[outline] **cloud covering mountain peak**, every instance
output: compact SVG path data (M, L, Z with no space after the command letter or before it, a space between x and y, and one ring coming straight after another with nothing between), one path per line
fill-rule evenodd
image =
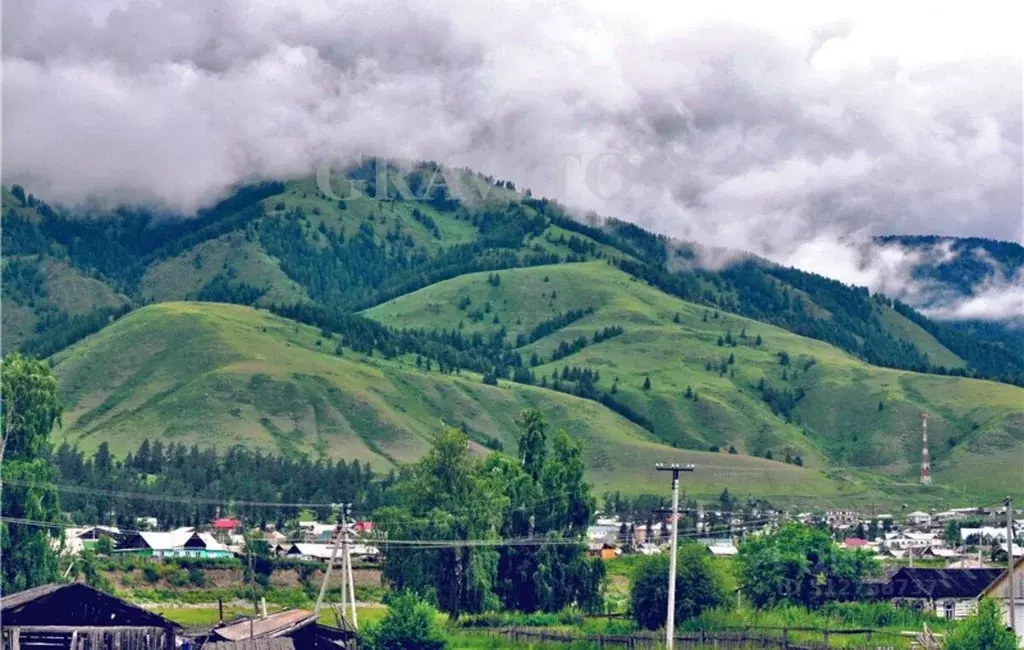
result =
M624 218L673 236L755 253L789 264L882 288L901 278L878 269L892 268L884 248L858 252L869 235L906 231L1022 241L1021 72L1014 31L984 3L952 11L921 4L868 3L847 14L808 3L770 9L754 4L667 8L659 3L476 3L453 1L245 2L238 0L91 0L70 4L47 0L12 0L4 4L4 167L6 182L20 182L45 197L73 204L92 199L155 203L186 212L208 204L238 181L311 174L319 164L365 154L427 159L472 167L578 207Z

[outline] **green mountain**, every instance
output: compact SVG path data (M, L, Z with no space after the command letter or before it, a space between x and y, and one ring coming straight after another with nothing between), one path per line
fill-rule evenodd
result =
M883 498L951 499L965 492L995 494L1018 482L1024 449L1024 390L1005 382L1023 383L1024 358L998 338L965 335L880 295L753 258L716 273L693 267L694 248L614 220L578 222L553 203L517 194L511 184L473 177L487 189L470 202L435 192L425 201L402 200L393 192L379 198L328 199L312 180L249 186L190 219L130 210L83 215L56 209L18 188L4 189L4 331L6 347L52 356L70 409L62 435L89 447L105 440L123 454L149 436L223 447L241 442L265 449L366 459L381 470L420 455L440 420L465 426L479 445L513 448L511 415L532 404L585 441L592 478L600 487L661 492L650 464L680 458L707 468L692 489L840 500ZM915 486L921 411L929 414L936 488ZM429 187L429 163L406 177L410 187ZM348 178L370 183L370 169L358 168Z

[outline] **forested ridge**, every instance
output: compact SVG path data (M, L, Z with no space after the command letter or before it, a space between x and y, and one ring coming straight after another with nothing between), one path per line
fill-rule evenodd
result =
M761 320L834 345L876 365L927 372L983 377L1024 386L1024 356L1000 335L998 328L976 328L969 331L928 319L905 304L827 278L750 258L716 272L692 267L692 248L615 218L585 223L572 218L555 202L530 197L470 206L434 191L427 201L404 201L390 187L385 197L330 201L315 189L292 189L288 183L273 182L240 188L230 197L188 219L124 208L103 214L74 214L55 208L17 186L4 193L5 296L14 302L37 304L34 335L20 345L24 351L45 357L105 325L128 309L106 307L76 316L45 305L45 287L33 271L33 261L48 256L63 259L86 275L100 279L131 298L135 306L146 302L140 287L149 268L183 254L191 254L198 269L202 262L197 248L229 233L239 233L278 263L282 272L305 291L307 298L291 302L269 297L268 286L227 264L192 294L192 299L263 306L279 314L337 332L356 349L392 355L415 352L446 370L465 369L509 378L525 363L516 351L525 341L463 335L456 331L394 331L356 315L358 311L444 280L472 272L601 259L673 296ZM881 309L891 309L921 327L968 365L952 369L935 363L911 340L894 335L882 320ZM365 164L349 176L368 184L363 193L374 196L374 178ZM447 243L441 226L453 223L472 235ZM413 192L426 185L427 164L406 177ZM571 232L570 236L543 236L552 226ZM357 212L359 200L370 207Z

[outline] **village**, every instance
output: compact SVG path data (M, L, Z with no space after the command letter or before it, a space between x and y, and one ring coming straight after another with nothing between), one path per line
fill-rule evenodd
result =
M972 615L982 597L996 600L1008 622L1010 605L1007 567L1012 553L1016 591L1024 584L1024 520L1001 506L961 508L939 512L914 511L898 516L849 510L790 513L772 510L735 513L701 509L688 520L693 526L679 529L680 538L704 547L708 556L729 562L744 540L767 534L791 520L829 532L836 547L866 551L881 561L885 574L866 581L866 601L890 603L953 621ZM264 600L253 614L220 618L214 626L187 629L148 610L77 582L47 585L3 598L4 648L37 648L64 638L74 650L95 648L104 633L108 647L180 647L184 644L213 644L214 648L251 647L231 644L264 640L260 648L343 647L354 642L355 588L348 592L353 616L336 616L336 625L323 624L319 598L315 608L287 608L269 613ZM157 531L155 518L139 518L136 531L101 525L66 529L62 554L71 558L97 555L160 564L188 559L201 563L233 558L251 562L255 539L274 562L293 560L338 569L343 577L354 564L374 571L384 560L388 542L371 521L357 519L342 524L302 519L280 531L270 524L263 530L247 529L239 519L219 516L202 526ZM639 521L599 514L586 531L587 554L610 566L632 557L666 554L670 544L669 517ZM98 632L93 622L117 620L126 627ZM1018 617L1024 602L1017 600Z

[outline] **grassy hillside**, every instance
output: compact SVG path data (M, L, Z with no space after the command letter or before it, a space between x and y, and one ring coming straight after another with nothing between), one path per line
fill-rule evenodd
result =
M99 310L116 309L129 303L128 297L118 293L108 284L96 278L89 277L63 260L43 255L39 256L6 256L3 260L3 275L2 322L4 347L10 349L18 348L35 335L40 322L61 315L83 315Z
M238 194L190 219L172 219L139 211L123 211L113 215L89 215L87 221L55 209L36 198L3 190L5 247L13 255L58 254L68 261L66 273L90 276L116 294L124 294L137 304L184 299L213 300L267 306L310 302L330 309L350 309L372 304L469 271L564 261L608 260L631 265L631 274L646 278L662 267L678 269L659 286L686 298L768 321L835 344L882 365L917 368L923 363L957 369L968 365L931 333L882 301L868 301L859 291L793 270L776 270L757 262L714 273L692 269L692 247L647 233L622 222L579 224L551 203L531 201L503 188L494 188L487 202L466 206L454 201L429 202L368 198L338 202L323 195L311 179L241 188ZM13 310L9 325L17 346L43 314L37 305ZM983 350L989 372L1002 372ZM107 301L96 299L93 310L105 309ZM47 337L46 326L34 338Z
M964 492L994 494L1019 481L1024 451L1024 388L955 376L976 373L1024 384L1024 357L976 328L968 335L868 291L751 258L716 272L695 267L692 247L614 220L574 221L557 205L496 187L490 200L465 204L442 196L415 202L388 197L331 200L309 179L251 185L188 220L136 210L86 216L53 208L33 197L3 189L5 347L54 357L70 409L62 435L87 447L105 440L125 454L147 435L220 448L237 442L286 453L341 456L366 460L381 469L420 456L441 419L465 427L479 444L513 446L512 416L522 407L537 405L585 442L594 481L635 492L658 484L648 467L658 459L696 459L708 470L693 480L698 490L816 495L821 498L943 498ZM915 488L921 412L929 413L937 487L922 491ZM126 307L152 304L112 324ZM368 182L366 168L351 173Z
M606 264L595 262L510 270L498 273L498 283L489 272L467 275L420 290L369 310L367 315L394 327L434 329L460 322L465 330L487 332L507 326L511 338L565 311L593 308L594 312L521 349L525 359L536 355L539 363L532 368L537 381L550 381L568 365L599 370L598 389L614 395L653 422L654 436L670 444L692 448L735 447L741 453L779 458L800 455L808 465L869 467L878 472L913 479L920 456L920 413L929 413L932 457L938 476L949 476L991 455L1013 459L1024 455L1024 388L964 378L934 376L870 366L829 345L755 321L672 298ZM1021 464L998 464L964 482L976 489L995 491L1021 477ZM785 394L803 393L789 412L766 402L764 387ZM589 344L578 352L552 362L550 357L562 341L568 342L584 336ZM594 344L594 333L612 325L623 327L623 334ZM476 322L467 316L473 309L481 309L486 317Z
M506 449L515 449L514 414L527 407L542 409L552 421L583 441L590 477L600 489L663 491L662 478L653 471L654 462L698 462L704 470L689 483L692 493L716 494L727 487L735 493L835 499L860 491L858 486L828 479L821 472L757 458L672 449L653 440L647 432L595 403L553 391L503 382L499 387L483 385L477 376L453 376L419 370L407 361L363 357L345 349L334 355L336 342L322 339L318 330L245 307L199 303L166 303L142 308L53 358L67 405L64 427L55 436L89 449L107 440L115 453L127 453L146 437L221 448L242 444L274 452L319 454L367 461L380 471L423 454L442 421L465 427L480 447L496 438Z

